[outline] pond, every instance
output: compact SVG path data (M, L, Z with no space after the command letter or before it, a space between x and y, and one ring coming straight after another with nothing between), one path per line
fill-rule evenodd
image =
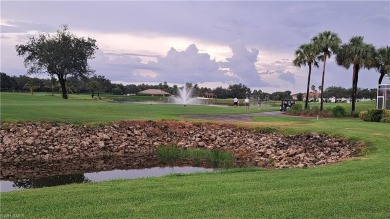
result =
M174 147L160 147L157 154L154 152L134 153L124 156L105 156L93 158L64 158L60 160L36 160L25 161L15 160L12 162L5 162L1 164L0 173L0 191L3 192L24 189L46 187L76 183L81 183L96 182L115 179L129 179L149 177L154 177L171 174L180 174L198 172L208 172L215 171L221 167L227 167L226 164L230 164L232 161L222 159L224 154L218 150L212 152L199 150L195 150L198 159L194 159L188 156L192 150L186 150ZM213 154L215 156L208 156L208 159L200 157ZM211 158L219 156L218 160Z
M83 173L77 173L62 175L56 175L32 178L22 178L12 181L8 181L1 176L2 180L0 180L0 191L5 192L24 189L35 188L48 187L68 184L77 183L83 183L104 181L108 180L117 179L130 179L161 176L171 174L193 173L196 172L210 172L215 171L218 169L210 168L197 167L185 166L172 166L170 167L157 167L138 169L131 169L125 170L117 169L108 171L104 171ZM36 172L40 172L37 168Z

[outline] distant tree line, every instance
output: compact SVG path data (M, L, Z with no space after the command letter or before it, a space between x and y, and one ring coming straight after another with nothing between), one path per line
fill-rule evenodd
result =
M67 88L69 93L78 94L91 94L92 98L96 96L99 97L102 93L118 95L134 94L147 89L160 89L169 93L176 95L179 88L182 88L177 85L169 86L167 82L160 83L156 85L142 84L137 85L133 84L126 85L113 83L108 79L103 76L97 75L89 77L78 77L72 76L67 78ZM257 99L258 97L264 100L274 100L291 99L291 91L278 91L271 93L264 92L261 90L252 90L245 85L241 84L237 84L229 85L228 88L218 87L213 89L205 87L199 87L198 84L186 83L185 86L189 88L193 88L193 95L203 97L211 97L224 99L229 98L237 98L242 99L246 97ZM49 79L32 78L24 75L18 76L10 76L0 71L0 79L1 83L0 88L1 91L16 92L42 92L57 93L61 92L61 87L57 80L53 77ZM333 97L340 98L351 98L351 88L347 89L342 87L336 87L332 86L325 89L323 95L325 99ZM357 98L376 99L377 89L357 88ZM298 93L298 100L302 101L304 98L304 93Z

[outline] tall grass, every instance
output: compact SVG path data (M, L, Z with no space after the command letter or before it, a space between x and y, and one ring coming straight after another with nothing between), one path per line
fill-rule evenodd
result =
M170 145L172 146L160 146L157 150L157 154L161 162L173 165L180 162L189 162L196 166L202 165L210 166L216 168L229 168L233 166L234 158L231 154L225 151L221 151L220 149L214 149L210 150L199 148L181 148L176 146Z

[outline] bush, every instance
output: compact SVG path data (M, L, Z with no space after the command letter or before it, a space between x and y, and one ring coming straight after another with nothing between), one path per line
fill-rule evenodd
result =
M382 117L383 111L382 109L370 109L369 111L368 109L367 115L364 120L364 121L375 122L380 122Z
M309 107L310 111L314 112L318 112L319 111L319 107L317 106L311 106L313 107Z
M344 107L338 105L333 108L332 109L333 116L338 117L344 117L346 116L346 112Z
M356 112L356 111L352 113L351 116L351 117L358 118L359 116L359 112Z
M359 118L365 121L366 121L366 118L368 114L368 111L361 111L359 114Z
M301 114L301 113L303 109L302 105L298 103L293 105L292 104L291 108L288 109L287 112L293 114Z
M383 110L382 117L380 121L386 123L390 123L390 110Z
M295 104L291 106L291 110L300 111L302 111L303 107L302 104L298 103L296 104Z

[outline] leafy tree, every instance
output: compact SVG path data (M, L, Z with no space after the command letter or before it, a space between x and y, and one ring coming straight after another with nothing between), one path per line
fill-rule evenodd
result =
M93 56L97 48L95 39L90 38L86 39L77 37L73 34L69 32L68 28L65 24L61 29L57 31L56 35L52 36L49 34L40 34L37 36L29 36L29 42L24 45L16 45L16 50L19 56L23 56L25 66L29 67L28 74L43 73L47 73L51 76L57 76L59 82L62 90L62 97L67 100L68 94L66 84L66 82L68 75L83 76L93 72L89 67L87 60L94 57Z
M317 60L316 60L318 52L318 48L312 43L308 44L304 44L299 47L295 52L295 58L293 61L294 66L300 67L303 66L308 65L309 69L307 83L307 88L305 104L304 108L307 109L308 107L309 95L309 91L311 74L312 66L319 67Z
M276 100L291 99L291 91L286 91L282 92L278 91L279 92L275 92L270 95L270 99L272 100Z
M372 100L377 98L377 90L375 87L374 89L370 89L370 99Z
M39 81L34 78L30 78L30 80L28 80L28 81L24 86L24 88L28 89L31 92L32 96L34 92L39 86Z
M24 87L26 83L30 80L30 77L24 75L20 75L20 76L14 78L17 83L16 88L16 90L22 91L26 88Z
M345 97L343 98L345 98L349 97L348 90L342 87L331 86L331 87L326 88L326 90L324 90L324 97L327 98L335 97L337 99Z
M251 92L250 88L247 87L247 86L240 83L241 84L237 84L229 85L228 89L229 91L229 98L234 98L236 97L240 99L247 97Z
M377 60L376 67L376 68L380 74L379 81L378 79L378 84L381 84L384 76L387 74L390 78L390 47L388 46L380 48L377 51L376 62Z
M351 95L352 101L352 108L351 113L353 114L355 111L355 105L357 93L358 75L360 69L365 68L369 69L376 66L376 62L375 58L376 56L376 52L375 47L371 44L367 44L363 42L363 37L359 36L353 36L349 42L342 45L339 52L336 56L336 60L338 64L348 69L353 64L353 70L352 91Z
M302 93L298 93L297 96L297 100L299 101L303 101L303 94ZM305 107L305 109L306 109L306 108Z
M135 94L139 92L140 91L141 91L136 85L132 84L128 85L125 86L127 93L131 94Z
M212 91L214 94L215 95L219 98L223 98L222 99L230 97L228 96L229 94L229 90L225 89L220 86L221 87L218 87L212 90Z
M0 90L2 91L11 90L15 90L17 87L17 83L15 79L15 78L8 76L6 73L0 72Z
M337 53L338 50L341 43L341 41L337 34L330 31L325 31L323 32L318 34L317 36L313 37L312 41L316 46L319 50L318 58L323 61L323 69L321 87L321 94L320 96L321 100L320 107L320 111L323 111L323 92L325 75L325 71L327 58L330 58L332 54Z
M54 90L57 84L57 81L55 77L51 76L50 82L52 83L50 83L52 94L53 97L54 95Z

